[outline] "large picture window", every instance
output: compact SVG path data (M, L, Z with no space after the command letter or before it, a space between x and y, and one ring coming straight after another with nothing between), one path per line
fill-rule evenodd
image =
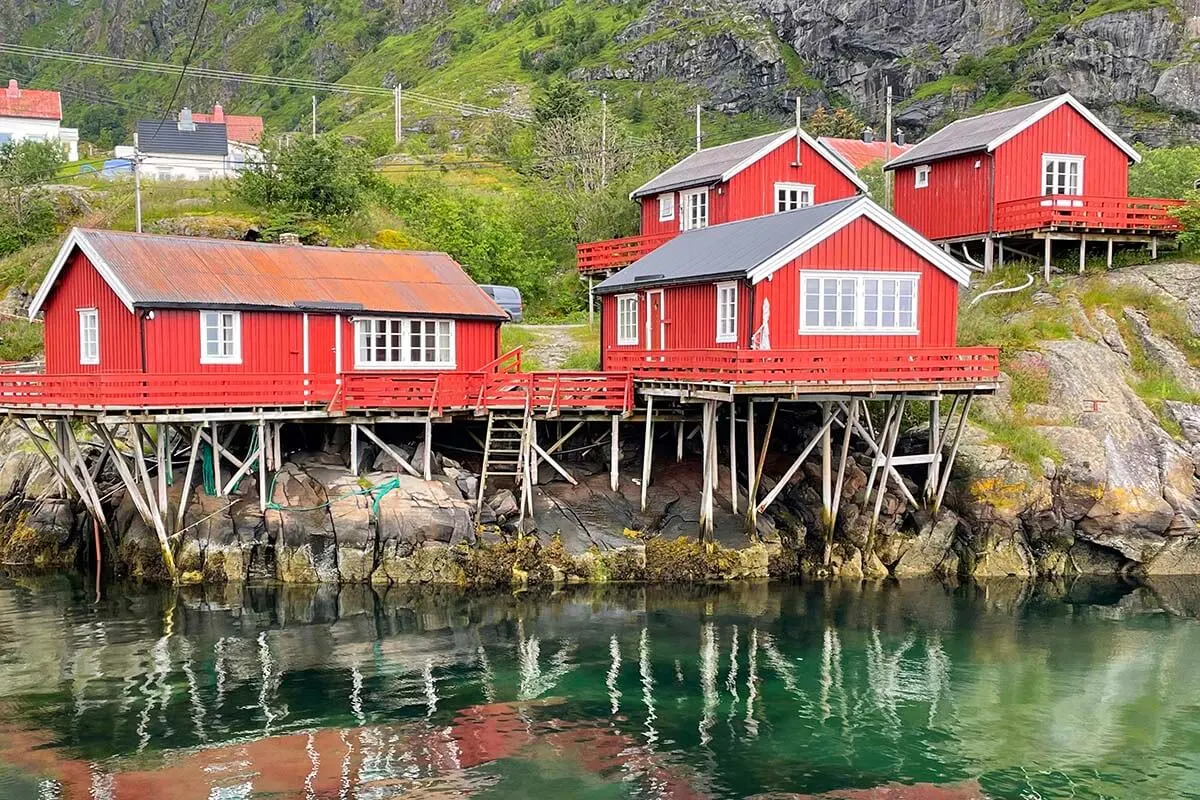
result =
M638 345L638 298L636 294L626 294L617 296L617 345Z
M737 311L738 287L736 282L717 284L716 291L716 342L737 342Z
M917 292L919 275L910 273L801 272L802 333L867 334L912 334L917 332Z
M240 311L200 311L201 364L241 364L241 336Z
M99 325L97 308L79 309L79 339L80 365L95 365L100 363L99 346Z
M681 224L684 231L708 227L708 192L706 188L682 194L682 217Z
M354 322L356 334L355 368L452 368L455 364L454 337L454 320L398 318L357 318Z
M1082 156L1062 155L1043 155L1042 161L1043 165L1042 195L1081 195L1083 191L1083 160Z

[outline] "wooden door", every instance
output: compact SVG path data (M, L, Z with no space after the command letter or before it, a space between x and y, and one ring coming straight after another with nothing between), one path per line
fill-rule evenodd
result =
M665 337L666 327L664 313L664 290L647 291L646 350L665 350Z

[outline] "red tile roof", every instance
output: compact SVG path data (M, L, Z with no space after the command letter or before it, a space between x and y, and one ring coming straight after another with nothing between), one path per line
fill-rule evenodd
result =
M129 307L226 306L252 308L315 309L498 319L507 319L506 313L446 253L295 246L193 237L143 234L103 230L74 229L34 300L32 314L44 302L70 252L78 245Z
M228 141L256 145L260 142L264 127L264 123L261 116L225 114L219 104L211 114L193 112L193 121L200 123L218 123L222 122L226 123Z
M4 90L0 91L0 117L8 117L61 120L62 116L60 92L55 91L20 88L16 80L10 80Z
M819 141L840 156L856 170L860 169L875 161L883 161L894 158L911 149L912 145L899 145L891 143L890 153L886 141L880 141L866 142L861 139L853 138L820 137Z

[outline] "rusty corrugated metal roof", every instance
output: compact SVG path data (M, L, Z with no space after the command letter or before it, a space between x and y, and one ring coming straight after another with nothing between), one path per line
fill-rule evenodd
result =
M221 306L267 308L299 308L505 319L507 315L471 280L462 267L445 253L297 246L86 229L76 231L82 247L99 258L135 306Z
M890 152L892 158L899 157L911 149L912 145L900 145L893 143L889 149L887 141L878 141L866 142L861 139L842 138L822 136L819 141L849 164L856 170L860 169L876 161L886 161Z

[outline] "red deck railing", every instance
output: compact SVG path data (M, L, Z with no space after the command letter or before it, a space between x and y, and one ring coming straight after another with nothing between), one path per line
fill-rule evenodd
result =
M983 381L997 379L999 372L998 349L988 347L899 349L896 350L776 350L700 349L660 351L609 350L605 357L605 367L632 373L635 379L649 379L682 382L772 383L830 385L871 383Z
M663 244L676 236L677 232L627 237L577 245L577 268L580 273L585 274L605 271L625 267L656 249Z
M1183 201L1158 198L1117 198L1071 195L1047 195L997 203L996 228L999 232L1028 232L1048 230L1099 231L1122 233L1170 234L1180 230L1180 222L1172 213L1173 209L1183 205Z

